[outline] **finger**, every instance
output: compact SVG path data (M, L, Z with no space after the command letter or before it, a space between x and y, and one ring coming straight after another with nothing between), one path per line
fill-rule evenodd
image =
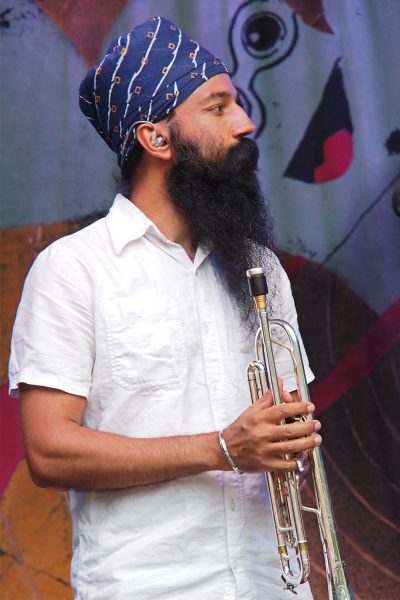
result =
M283 383L282 379L278 376L278 383L280 395L282 402L290 403L294 401L291 394L283 389Z
M298 473L299 466L297 461L292 459L293 458L288 459L284 459L276 461L275 465L273 470L277 472L281 478L283 473Z
M292 402L290 403L285 403L270 407L266 416L266 421L274 423L279 423L285 420L285 419L295 417L299 415L303 415L307 416L315 410L315 406L311 403L307 402Z
M294 402L294 400L290 392L288 392L284 390L281 395L281 397L282 401L286 403L290 403Z
M290 392L285 391L283 388L283 384L282 379L278 377L278 383L280 399L283 402L287 403L291 403L295 401L293 397ZM274 403L271 390L268 390L259 400L263 399L267 400L269 406L272 406Z
M268 430L268 441L280 441L308 436L315 432L319 431L321 428L320 422L316 420L308 420L306 421L294 421L293 423L278 425L275 427Z
M292 440L287 440L282 442L278 442L273 445L273 450L274 454L285 455L292 455L309 450L315 447L320 445L322 442L322 437L318 434L313 434L313 435L303 438ZM293 457L291 456L291 460Z
M310 469L310 465L308 461L309 457L308 452L292 456L291 459L294 459L297 463L300 461L302 465L303 470L299 472L299 468L295 469L295 472L298 478L298 483L300 491L305 484ZM279 481L281 485L281 492L286 498L288 495L286 472L280 471L276 472L276 476ZM290 461L289 470L291 465L291 461Z
M256 403L259 407L260 408L264 409L265 408L269 408L273 406L274 406L274 404L271 391L269 390L259 398L256 402Z
M274 471L278 473L284 473L297 471L298 465L296 461L292 459L288 460L281 458L277 458L275 459L270 459L268 462L268 471Z
M293 400L291 394L283 389L283 382L282 378L278 377L278 385L280 398L282 402L290 402L290 404Z

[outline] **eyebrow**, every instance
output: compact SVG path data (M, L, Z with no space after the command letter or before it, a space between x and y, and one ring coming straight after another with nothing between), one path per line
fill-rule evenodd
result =
M235 100L237 97L237 93L233 94L229 92L223 91L219 91L221 92L214 92L210 94L205 98L201 101L201 104L205 104L211 101L219 99L230 99L233 97Z

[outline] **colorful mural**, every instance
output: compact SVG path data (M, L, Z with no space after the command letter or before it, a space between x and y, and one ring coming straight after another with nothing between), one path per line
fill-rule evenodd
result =
M400 80L398 74L398 34L400 27L400 9L396 0L375 3L368 0L201 0L113 0L108 2L49 0L0 0L1 82L1 143L2 197L0 217L0 384L1 517L0 530L0 595L7 600L65 600L73 598L69 586L70 530L66 492L36 488L28 476L18 422L18 402L7 397L7 363L11 329L25 275L38 252L54 240L89 223L110 206L114 192L115 158L78 111L77 90L84 73L114 37L156 13L178 22L228 63L242 103L256 123L256 137L261 149L260 175L275 218L277 244L294 290L303 336L316 379L310 390L323 426L323 449L344 555L358 600L394 600L400 596L400 578L395 567L400 557L400 471L398 466L400 410L400 220L390 205L393 192L400 182ZM312 586L317 600L326 598L322 559L315 525L307 515L313 554Z

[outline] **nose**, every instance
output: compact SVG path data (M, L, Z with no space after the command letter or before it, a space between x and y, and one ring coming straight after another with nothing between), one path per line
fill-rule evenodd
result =
M255 126L246 112L241 106L237 105L236 110L235 117L232 129L232 134L235 138L253 134L256 130Z

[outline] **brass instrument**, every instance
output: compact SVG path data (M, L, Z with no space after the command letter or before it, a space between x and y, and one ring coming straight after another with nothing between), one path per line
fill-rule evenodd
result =
M303 522L302 511L314 513L317 517L326 570L329 600L355 600L341 556L321 451L318 446L309 451L310 466L317 508L303 507L299 491L299 476L294 472L286 473L284 482L275 472L265 473L270 499L284 584L284 588L294 592L296 586L307 581L310 573L310 562ZM288 350L291 356L296 377L299 400L308 403L310 400L300 348L294 329L285 321L268 319L266 310L268 288L263 268L253 268L247 271L250 292L254 299L258 314L260 326L255 337L256 360L248 366L248 377L251 399L253 403L270 388L275 405L282 403L273 353L272 344L276 344ZM271 337L271 328L283 331L288 342L284 343ZM300 419L313 419L312 414Z

